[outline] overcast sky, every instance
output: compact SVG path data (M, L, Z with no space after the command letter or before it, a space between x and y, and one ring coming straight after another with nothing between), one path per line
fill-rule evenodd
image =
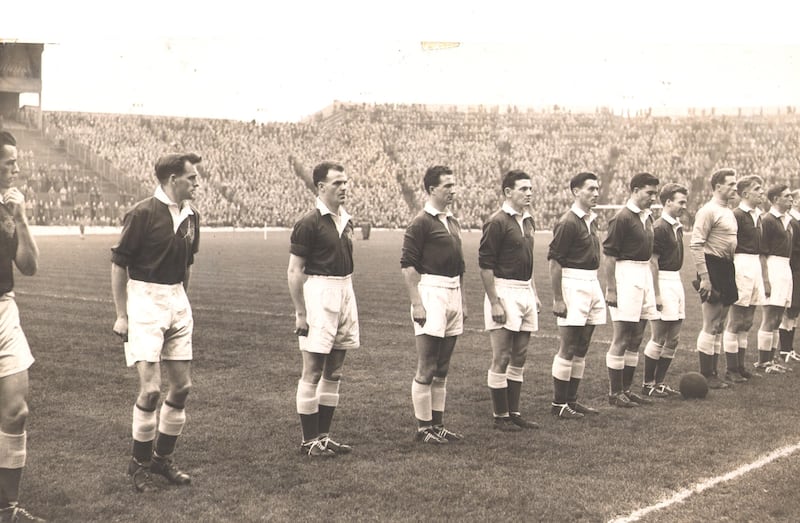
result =
M45 42L42 104L45 109L117 112L294 121L337 101L400 103L558 105L579 108L609 106L615 109L709 107L800 106L800 32L796 28L796 9L788 2L761 1L748 6L727 2L673 1L653 8L633 1L511 2L443 2L411 0L406 2L306 1L280 5L232 0L211 3L178 1L102 2L40 2L29 0L0 15L0 38ZM424 41L459 43L454 47L433 50L420 44Z

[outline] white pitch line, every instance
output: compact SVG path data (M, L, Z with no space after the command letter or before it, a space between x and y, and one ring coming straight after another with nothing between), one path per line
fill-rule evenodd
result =
M629 523L634 522L651 513L668 507L674 504L683 502L692 495L700 493L719 484L730 481L750 472L758 469L782 457L788 456L800 450L800 442L779 448L750 463L741 466L723 475L707 479L680 491L657 503L637 510L625 516L612 519L608 523Z
M268 317L273 317L294 318L294 314L284 313L275 313L267 311L259 311L248 309L224 309L194 305L193 304L192 309L197 311L212 312L225 312L235 314L244 314ZM113 299L107 298L92 297L73 295L68 295L49 293L25 292L16 291L17 294L23 296L32 296L66 300L79 301L95 303L113 303ZM385 326L402 327L408 326L407 322L396 322L380 320L360 320L360 324L369 324ZM549 339L556 340L560 338L554 335L534 333L533 337L541 339ZM479 328L465 327L464 331L470 333L484 333L486 330ZM610 344L610 340L592 340L593 343Z

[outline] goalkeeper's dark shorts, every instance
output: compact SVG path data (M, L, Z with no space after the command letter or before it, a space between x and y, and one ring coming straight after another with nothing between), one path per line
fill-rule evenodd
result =
M714 292L713 298L709 300L712 304L716 301L721 302L724 306L728 306L738 301L738 292L735 277L735 268L733 260L722 258L707 254L705 254L705 259L710 281Z

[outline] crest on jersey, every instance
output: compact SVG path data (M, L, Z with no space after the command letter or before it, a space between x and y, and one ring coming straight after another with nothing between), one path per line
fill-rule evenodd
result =
M193 219L188 219L186 223L187 223L186 231L183 237L193 243L195 236L195 225Z

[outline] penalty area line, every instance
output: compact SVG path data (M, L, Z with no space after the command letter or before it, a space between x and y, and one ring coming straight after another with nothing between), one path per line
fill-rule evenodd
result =
M654 504L634 511L627 515L611 519L608 523L632 523L651 513L685 501L691 496L712 488L722 483L730 481L767 465L780 458L788 456L800 450L800 442L794 444L781 447L767 454L752 462L743 465L725 474L704 480L680 491Z

